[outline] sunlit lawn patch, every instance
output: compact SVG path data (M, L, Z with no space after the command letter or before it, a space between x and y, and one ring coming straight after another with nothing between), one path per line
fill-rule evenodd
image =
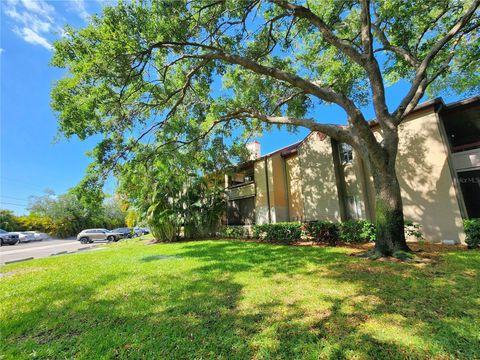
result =
M344 248L294 247L232 241L209 241L148 245L135 241L110 245L103 251L69 255L4 266L0 272L9 274L0 279L0 353L6 359L39 358L179 358L269 359L320 358L461 358L480 358L480 252L443 251L439 262L420 266L410 263L375 262L344 255L352 250Z

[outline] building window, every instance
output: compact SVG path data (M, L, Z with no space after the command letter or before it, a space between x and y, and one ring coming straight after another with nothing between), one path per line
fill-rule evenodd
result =
M446 111L442 116L446 132L449 138L452 152L468 151L473 149L480 148L480 108L477 104L476 106L471 106L456 108Z
M347 206L348 218L358 220L358 219L362 219L362 211L359 197L357 196L347 196L346 199Z
M340 143L339 146L339 151L341 163L344 164L352 163L353 159L353 151L352 146L346 143Z
M480 169L477 170L465 171L457 173L467 212L468 218L480 218Z

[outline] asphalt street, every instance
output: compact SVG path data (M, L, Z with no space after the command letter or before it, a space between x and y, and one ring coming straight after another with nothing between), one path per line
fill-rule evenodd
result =
M7 245L0 247L0 265L14 261L19 261L23 259L36 258L41 258L57 254L61 254L93 249L98 245L103 244L100 242L96 242L93 244L82 244L76 240L69 240L51 239L42 241L25 243L21 243L11 246Z

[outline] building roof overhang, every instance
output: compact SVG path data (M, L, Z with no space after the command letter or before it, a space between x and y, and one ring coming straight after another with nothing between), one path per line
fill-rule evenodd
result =
M446 104L441 97L436 98L417 105L407 116L408 117L423 111L433 111L437 112L442 111L448 111L456 109L460 107L469 107L480 103L480 96L476 96L448 104ZM302 140L264 155L256 159L247 161L239 165L235 168L239 170L247 168L255 163L255 162L263 160L279 153L283 157L287 157L296 154L299 148L308 138L314 134L321 134L320 139L323 140L327 136L319 132L312 131ZM379 126L378 121L372 119L369 123L371 128Z

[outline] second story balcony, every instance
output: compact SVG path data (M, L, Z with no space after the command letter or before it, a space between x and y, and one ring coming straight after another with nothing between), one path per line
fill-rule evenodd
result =
M253 162L249 162L238 167L235 172L227 176L226 187L227 193L229 200L230 200L255 196L254 166Z
M232 186L232 187L227 188L227 195L229 200L231 200L248 197L255 196L255 184L252 180L250 182Z
M449 143L450 150L452 154L453 164L456 171L466 171L480 169L480 98L477 97L448 106L442 115L445 130Z

